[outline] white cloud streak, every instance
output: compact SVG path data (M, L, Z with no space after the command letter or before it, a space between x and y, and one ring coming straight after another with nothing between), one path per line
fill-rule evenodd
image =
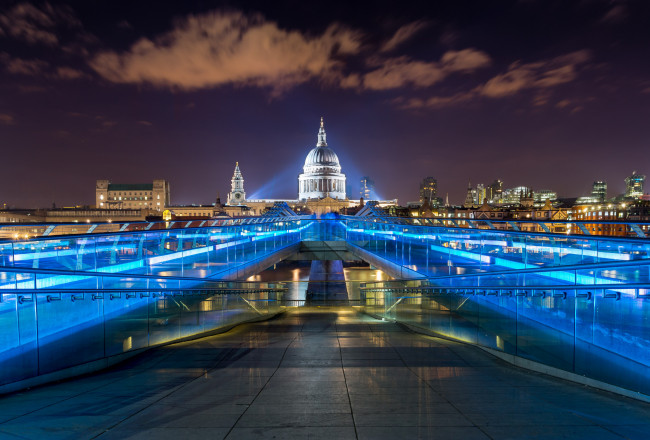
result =
M490 98L494 99L512 96L526 90L533 90L537 93L532 103L537 106L544 105L548 102L548 91L556 87L576 80L582 67L591 59L591 53L587 50L580 50L550 59L529 63L516 62L511 64L506 71L495 76L484 83L472 89L447 96L434 96L427 98L400 99L393 101L398 107L407 109L438 108L466 103L482 98Z
M368 90L385 90L401 88L407 86L419 88L429 87L443 80L451 74L456 73L468 73L491 65L491 59L486 53L472 48L456 51L447 51L438 62L427 62L412 60L406 57L391 58L380 61L381 67L362 75L357 75L354 79L344 78L341 82L341 87L353 87Z
M380 52L388 52L392 51L405 42L413 37L414 35L428 26L427 22L423 20L420 20L410 23L399 28L393 36L380 47Z

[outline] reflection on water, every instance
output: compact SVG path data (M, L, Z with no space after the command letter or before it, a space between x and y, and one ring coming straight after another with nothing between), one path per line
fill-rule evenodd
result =
M278 281L287 283L288 291L283 298L286 300L305 300L308 285L310 270L310 262L284 262L246 279L249 281L263 282ZM344 273L347 286L348 298L352 300L356 300L360 299L360 294L359 287L361 282L383 281L393 279L380 270L372 269L368 266L356 266L354 267L344 267Z

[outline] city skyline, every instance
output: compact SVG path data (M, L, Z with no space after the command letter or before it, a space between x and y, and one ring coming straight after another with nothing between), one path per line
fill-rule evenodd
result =
M340 157L342 169L352 183L371 175L381 198L398 198L401 204L418 199L418 185L426 175L438 179L438 196L460 205L465 198L468 181L487 184L500 178L506 188L521 186L552 190L565 197L589 195L594 180L606 181L611 195L625 192L625 180L633 171L646 176L650 171L644 159L650 139L645 117L650 106L648 3L596 1L561 2L532 1L407 3L397 13L390 3L379 2L372 10L334 2L315 8L289 1L278 7L259 2L213 4L161 2L155 8L123 2L8 2L0 9L1 73L0 134L6 168L0 177L0 202L24 208L92 204L94 181L149 182L157 178L169 180L174 204L211 203L218 193L225 197L235 161L240 163L250 197L293 198L306 153L314 146L318 118L326 117L329 143Z

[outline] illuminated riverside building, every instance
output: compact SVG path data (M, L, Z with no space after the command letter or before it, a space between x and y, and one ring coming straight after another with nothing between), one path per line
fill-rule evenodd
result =
M115 184L108 180L97 180L96 185L96 197L95 206L99 209L134 209L160 211L161 213L170 203L170 185L166 180L160 179L156 179L150 184Z

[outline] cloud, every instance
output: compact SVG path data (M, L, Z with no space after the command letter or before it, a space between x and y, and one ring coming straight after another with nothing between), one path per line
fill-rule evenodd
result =
M534 90L532 104L537 107L545 105L550 101L550 90L555 87L575 80L578 76L580 68L591 59L591 53L585 49L546 60L523 64L519 61L511 64L506 71L469 90L446 96L434 96L427 98L399 98L393 101L396 106L403 109L440 108L477 100L481 98L490 98L494 99L509 97L525 90ZM461 57L458 61L452 53L447 61L452 66L474 68L478 65L470 63ZM559 108L565 108L570 105L574 107L572 111L580 111L583 107L564 99L555 106ZM444 55L441 62L445 61Z
M39 75L50 66L47 62L35 59L31 60L22 59L16 58L5 58L5 64L6 70L10 73L15 74L19 74L33 76Z
M620 4L614 6L602 17L600 21L604 23L614 24L619 23L625 20L628 15L628 11L626 5Z
M81 71L73 68L67 67L58 67L55 73L55 77L61 79L77 79L87 76Z
M57 25L64 25L68 27L76 27L81 25L70 8L66 6L53 6L47 2L43 3L38 7L28 2L22 2L17 4L5 13L0 14L0 34L19 39L31 44L41 43L51 46L58 44L59 40L55 32Z
M414 98L406 99L400 98L393 100L393 104L402 109L421 109L425 108L434 109L456 105L467 102L475 98L475 95L473 91L461 92L448 96L434 96L427 98Z
M177 22L171 31L153 40L141 38L125 53L106 51L95 56L90 62L90 66L105 79L117 83L148 84L163 88L190 90L219 87L228 84L267 87L278 93L312 79L331 81L339 76L342 65L340 57L358 53L360 49L360 34L336 24L330 25L322 35L311 36L295 31L280 29L276 23L266 20L260 16L247 16L238 12L213 12L190 16Z
M138 124L146 126L152 126L153 124L152 122L145 120L141 120L137 121Z
M538 89L549 88L575 80L578 74L579 66L585 63L592 57L588 50L580 50L548 60L525 64L518 62L511 64L506 72L498 75L486 82L480 89L480 95L495 98L512 95L522 90L529 89Z
M393 50L403 43L411 38L415 34L428 26L427 22L423 20L419 20L400 27L394 35L380 47L379 52L388 52Z
M418 88L429 87L441 81L451 74L458 72L471 72L490 65L491 59L485 52L470 48L459 51L447 51L438 62L427 62L412 60L406 57L391 58L381 61L374 60L374 63L384 63L381 67L365 74L352 79L348 77L342 79L340 85L344 87L356 87L368 90L384 90L400 88L410 86Z
M13 116L13 115L5 113L0 113L0 125L13 125L15 124L15 120Z
M36 59L31 59L11 58L7 53L0 53L0 62L5 63L5 70L10 73L19 75L36 76L41 77L68 80L77 79L87 76L82 71L66 66L60 66L55 68L45 61Z
M571 101L567 99L560 100L562 101L557 102L555 106L558 108L562 109L570 106L572 103Z

